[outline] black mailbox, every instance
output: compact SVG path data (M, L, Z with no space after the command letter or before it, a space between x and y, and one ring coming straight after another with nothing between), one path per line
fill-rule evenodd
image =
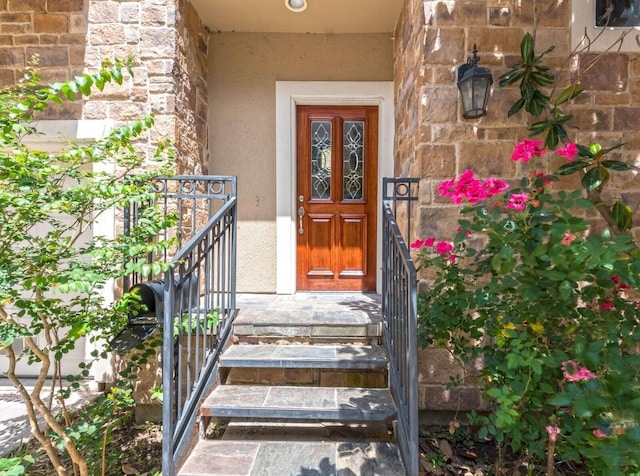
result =
M164 312L164 290L165 284L163 280L156 280L136 284L130 288L129 293L137 295L139 299L134 310L129 311L127 326L114 337L109 346L117 352L122 352L136 347L146 340L162 323ZM182 283L179 276L174 276L173 301L174 307L172 315L177 316L182 306L183 312L192 307L198 306L199 292L197 279L193 276L188 277Z

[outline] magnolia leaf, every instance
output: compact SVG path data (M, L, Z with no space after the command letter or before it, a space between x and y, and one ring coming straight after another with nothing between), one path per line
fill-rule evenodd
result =
M556 171L556 175L570 175L575 173L591 165L591 162L587 162L586 160L574 160L573 162L569 162L560 166Z
M559 143L558 133L557 132L555 127L551 128L550 128L545 139L545 146L550 149L552 150L556 149Z
M582 179L582 183L585 188L590 191L596 189L600 187L605 183L608 178L608 173L605 168L599 166L595 166L586 173Z
M528 64L532 62L534 58L534 42L533 37L528 31L523 37L521 43L521 56L524 63Z
M529 131L532 136L540 134L550 128L550 123L548 119L532 123L528 128Z
M617 201L612 208L612 213L615 223L619 230L624 231L632 229L633 222L632 220L633 212L631 208L625 204L619 201Z
M536 71L532 73L532 78L535 82L541 86L548 86L554 83L554 76L549 73L540 71Z
M517 113L524 107L525 103L525 102L524 98L519 98L511 107L508 112L508 116L512 116Z
M620 161L614 160L604 160L599 163L604 167L612 170L621 171L625 171L629 170L638 169L638 167L628 163Z
M560 124L554 124L554 129L558 138L563 139L567 137L567 133L565 127ZM570 116L566 116L561 119L561 122L567 122L565 121L571 118Z
M524 73L521 69L521 65L519 64L513 67L514 69L508 73L507 73L500 77L499 86L502 87L513 84L523 78Z
M583 90L581 83L577 83L571 85L561 92L557 98L554 103L556 106L567 102L573 99L579 95Z

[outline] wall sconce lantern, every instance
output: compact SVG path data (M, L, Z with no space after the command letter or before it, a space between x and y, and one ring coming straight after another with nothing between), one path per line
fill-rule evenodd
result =
M491 73L488 69L477 66L479 58L477 54L477 49L474 43L473 50L473 56L467 59L467 63L458 67L458 73L457 84L462 98L463 108L463 117L466 119L475 119L486 115L486 109L489 97L490 87L493 81Z
M305 0L285 0L285 4L288 9L294 12L300 12L304 11L307 7L307 1Z

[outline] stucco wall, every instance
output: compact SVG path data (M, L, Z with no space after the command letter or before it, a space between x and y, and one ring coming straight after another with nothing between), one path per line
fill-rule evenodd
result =
M219 33L211 35L209 47L209 113L210 173L237 175L239 183L238 266L238 292L276 292L276 166L275 81L390 81L393 76L393 45L391 34L364 34L342 35L301 34Z

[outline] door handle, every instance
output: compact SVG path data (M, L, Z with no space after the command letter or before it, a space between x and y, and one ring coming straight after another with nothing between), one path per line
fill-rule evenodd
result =
M301 236L304 232L303 227L303 218L305 214L305 210L303 206L300 206L298 209L299 223L299 228L298 232Z

